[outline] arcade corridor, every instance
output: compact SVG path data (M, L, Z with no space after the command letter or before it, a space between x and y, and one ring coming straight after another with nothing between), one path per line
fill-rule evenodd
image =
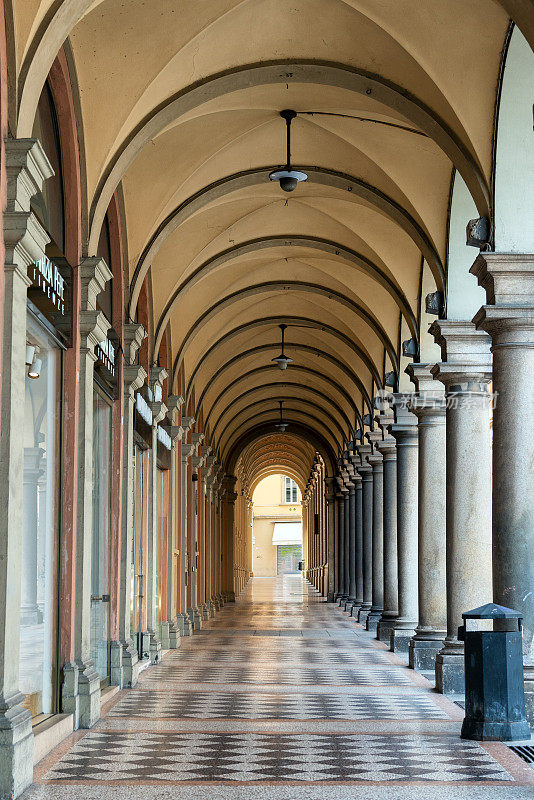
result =
M456 705L431 689L431 685L334 605L326 603L302 577L252 578L235 604L229 604L196 635L183 641L181 648L167 653L161 663L142 673L137 688L117 692L103 708L103 717L92 730L75 732L36 767L35 784L24 796L26 800L97 800L112 795L118 800L143 798L263 800L344 800L350 798L466 798L467 784L470 798L533 797L534 772L502 743L461 742L458 735L462 713ZM427 782L438 783L429 794Z

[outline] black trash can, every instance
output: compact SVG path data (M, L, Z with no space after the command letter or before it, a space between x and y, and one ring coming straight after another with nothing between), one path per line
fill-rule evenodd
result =
M458 638L464 642L465 674L465 715L460 738L484 741L504 741L530 739L530 730L526 719L525 710L522 647L522 615L518 612L492 603L488 603L471 611L461 614L465 624L458 629ZM491 620L491 630L469 630L468 620Z

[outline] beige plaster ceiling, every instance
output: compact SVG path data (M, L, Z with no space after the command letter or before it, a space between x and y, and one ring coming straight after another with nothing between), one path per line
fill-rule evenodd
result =
M294 440L300 463L307 463L317 448L301 439L309 429L337 453L388 371L400 367L399 338L423 335L419 318L423 265L425 291L445 288L447 216L452 168L461 173L481 214L488 213L495 90L510 6L524 14L524 0L291 0L13 0L16 59L19 71L19 135L30 135L37 99L58 46L68 37L77 76L86 160L89 255L94 254L106 208L115 189L122 187L128 246L129 312L134 318L143 280L149 276L153 306L152 358L156 359L164 330L170 329L172 380L183 374L187 391L221 454L227 455L249 430L265 431L279 398L285 397L300 433L283 437L284 447ZM309 180L289 196L268 180L268 171L285 163L283 107L299 112L293 124L293 163L309 171ZM295 361L284 374L270 364L279 349L279 323L287 322L287 351Z

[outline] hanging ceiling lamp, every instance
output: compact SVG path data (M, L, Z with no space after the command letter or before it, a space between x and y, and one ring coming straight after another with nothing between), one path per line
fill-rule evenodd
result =
M280 419L278 423L275 423L275 427L279 432L284 433L287 429L290 423L284 422L282 409L283 401L279 401L280 413Z
M286 370L288 365L294 360L284 354L284 336L287 325L283 324L280 324L279 327L281 331L281 354L271 360L277 363L280 370Z
M292 169L291 164L291 122L297 115L294 110L282 110L279 115L286 121L286 141L287 145L286 158L286 165L284 169L276 170L270 173L269 177L271 181L279 181L281 189L286 192L292 192L297 186L299 182L306 181L308 177L306 173Z

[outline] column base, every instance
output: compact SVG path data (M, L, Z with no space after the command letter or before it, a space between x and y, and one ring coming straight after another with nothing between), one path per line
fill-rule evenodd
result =
M110 685L117 686L122 689L123 687L123 648L120 642L116 641L111 641L110 646Z
M74 729L82 728L87 729L92 727L100 718L100 678L91 661L86 662L78 661L65 664L63 668L62 707L63 712L73 714Z
M435 670L436 659L437 655L443 647L443 640L447 631L443 631L434 638L426 637L422 634L417 633L410 642L409 647L409 666L415 670L424 671Z
M348 613L349 615L352 613L352 609L355 603L355 598L351 598L349 597L345 603L344 606L344 611Z
M217 603L212 598L209 602L208 606L209 605L211 612L210 616L213 618L219 610L218 607Z
M366 630L376 632L380 620L382 615L382 609L375 609L371 608L366 620Z
M480 741L503 741L526 740L530 739L531 733L527 720L512 722L493 722L477 720L465 717L461 729L461 738L466 739Z
M408 655L410 642L415 634L415 622L414 627L410 628L399 627L393 627L390 632L390 650L393 652Z
M202 620L200 612L198 607L192 607L187 610L188 616L190 620L193 630L193 632L202 628Z
M191 636L193 632L192 623L187 614L178 613L176 619L176 624L181 636Z
M355 600L353 604L350 612L350 616L357 620L358 614L362 604L361 600Z
M365 627L368 616L371 610L371 604L362 603L358 611L357 619L360 624Z
M169 649L176 649L180 648L181 644L181 638L180 631L178 627L175 622L169 622Z
M132 688L136 686L138 682L139 670L139 663L138 654L133 641L130 639L124 642L121 642L122 650L122 687L127 687Z
M209 609L206 603L201 603L198 607L201 618L204 621L208 621L210 617L209 610Z
M534 728L534 666L526 665L524 668L524 682L525 700L526 718L531 728Z
M335 594L332 592L328 592L327 595L327 602L333 603L334 601L335 603Z
M339 595L338 600L338 604L340 607L344 607L344 605L348 600L348 596L346 595Z
M170 623L167 621L162 621L160 625L160 633L161 649L166 650L170 649L169 628Z
M161 658L161 653L162 647L161 642L158 636L155 631L149 629L149 655L151 664L156 664L160 662Z
M389 645L390 643L391 631L396 622L396 616L390 616L386 611L386 615L383 614L377 624L376 639Z
M33 783L33 766L34 746L31 713L21 705L25 698L21 692L16 692L3 699L0 708L0 797L7 799L16 797Z
M463 645L452 648L446 645L436 656L435 672L436 690L441 693L446 695L451 694L465 694L465 678Z

